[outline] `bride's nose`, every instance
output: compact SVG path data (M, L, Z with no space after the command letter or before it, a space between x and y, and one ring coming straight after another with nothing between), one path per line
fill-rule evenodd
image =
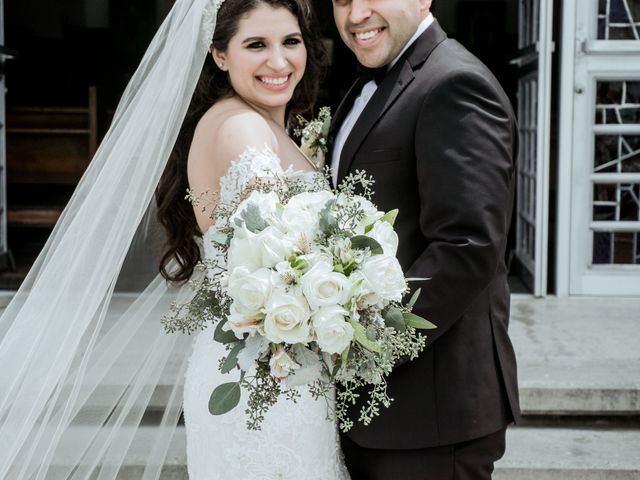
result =
M277 47L272 49L269 56L267 60L267 66L275 71L282 71L287 67L288 63L285 53L282 48Z

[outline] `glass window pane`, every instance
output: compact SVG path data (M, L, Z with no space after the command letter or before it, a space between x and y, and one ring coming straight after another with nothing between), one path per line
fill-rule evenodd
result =
M594 162L594 173L636 173L640 172L640 135L596 135L595 139Z
M595 124L640 124L640 81L597 81L596 100L596 107Z
M593 211L593 221L640 221L640 184L594 184Z
M640 40L640 0L599 0L598 5L598 39L605 40Z
M593 264L597 265L616 264L636 265L640 264L640 233L636 232L594 232L593 260Z

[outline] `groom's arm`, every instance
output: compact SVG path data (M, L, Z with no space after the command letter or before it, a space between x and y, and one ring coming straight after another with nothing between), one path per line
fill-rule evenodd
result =
M420 199L420 226L428 246L407 271L407 277L427 278L431 280L412 283L412 287L422 287L422 293L413 311L438 325L437 329L428 332L428 343L432 343L450 328L494 278L499 264L502 260L509 226L512 197L513 164L512 159L516 133L506 100L493 83L477 71L461 71L452 73L432 89L424 99L415 131L415 147Z

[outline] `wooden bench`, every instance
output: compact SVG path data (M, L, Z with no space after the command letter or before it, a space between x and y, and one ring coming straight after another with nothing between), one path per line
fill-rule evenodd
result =
M9 188L20 193L18 203L10 201L8 208L8 222L10 226L53 226L57 221L67 199L48 193L53 188L60 192L60 187L66 187L69 192L75 187L86 169L97 148L97 108L96 87L89 87L88 107L12 107L7 109L7 181Z

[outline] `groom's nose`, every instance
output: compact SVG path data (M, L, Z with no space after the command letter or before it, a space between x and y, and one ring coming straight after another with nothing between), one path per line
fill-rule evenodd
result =
M352 0L350 5L349 16L348 18L349 22L355 26L367 20L371 15L370 0Z

